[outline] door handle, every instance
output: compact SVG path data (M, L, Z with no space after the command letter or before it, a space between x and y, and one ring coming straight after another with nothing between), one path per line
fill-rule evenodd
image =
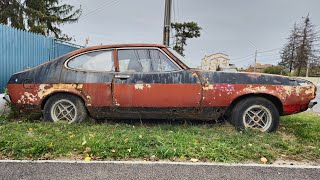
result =
M128 75L115 75L115 78L123 80L130 78L130 76Z

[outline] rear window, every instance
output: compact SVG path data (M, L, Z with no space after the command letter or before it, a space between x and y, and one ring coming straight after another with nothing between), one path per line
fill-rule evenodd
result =
M91 52L80 55L70 60L67 65L70 68L79 70L96 71L115 71L114 64L113 55L112 51L93 51L95 52Z

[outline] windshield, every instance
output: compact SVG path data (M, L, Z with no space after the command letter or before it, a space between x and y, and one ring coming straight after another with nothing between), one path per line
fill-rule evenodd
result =
M191 65L190 60L188 60L184 57L174 50L172 48L168 47L167 49L177 58L190 68L193 68L193 65Z

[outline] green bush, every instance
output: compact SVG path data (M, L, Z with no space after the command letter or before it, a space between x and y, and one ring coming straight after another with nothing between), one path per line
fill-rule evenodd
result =
M274 74L283 75L288 76L289 74L289 72L280 66L273 66L269 67L263 70L263 73Z

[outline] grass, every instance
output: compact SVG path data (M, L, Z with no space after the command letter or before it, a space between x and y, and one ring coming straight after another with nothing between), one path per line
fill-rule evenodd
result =
M315 114L306 113L289 116L281 118L281 125L276 133L269 134L252 131L242 132L237 132L230 124L209 124L155 123L141 124L137 122L129 123L119 123L111 122L103 124L97 124L89 122L71 125L40 122L21 121L19 122L9 121L3 117L0 118L0 159L75 159L82 160L89 156L93 160L121 160L142 159L147 160L162 159L174 161L187 161L193 158L203 161L228 162L259 162L261 157L265 157L271 162L281 157L294 160L300 160L305 159L315 161L320 160L320 116Z

